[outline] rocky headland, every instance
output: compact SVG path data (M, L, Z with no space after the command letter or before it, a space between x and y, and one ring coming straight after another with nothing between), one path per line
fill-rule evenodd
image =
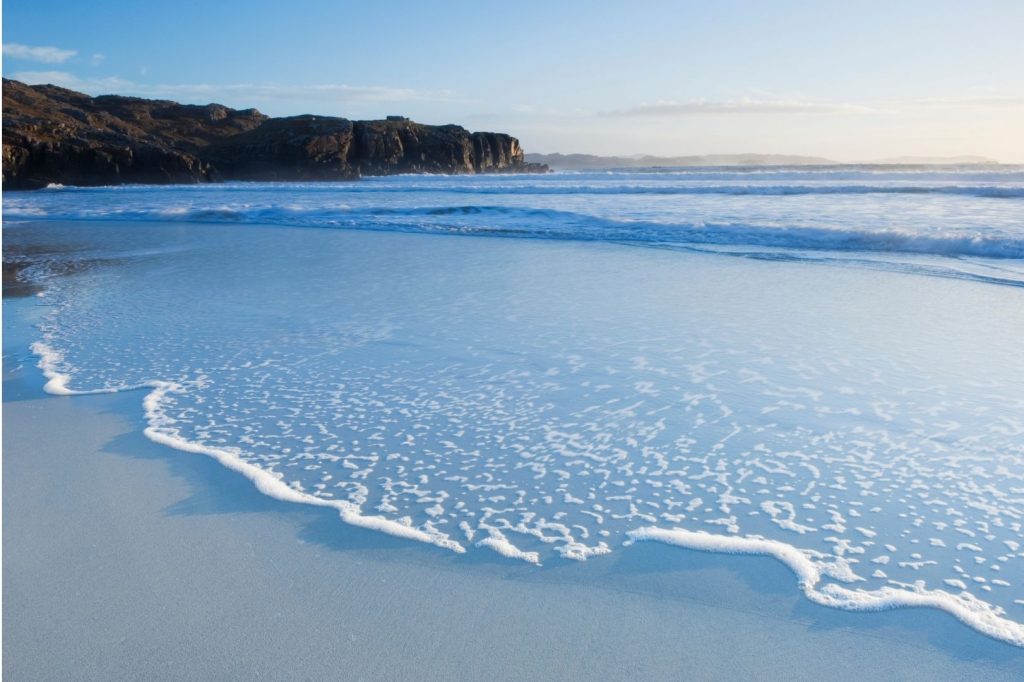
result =
M457 125L432 126L416 123L398 115L375 121L353 121L343 118L308 115L272 119L254 109L236 110L218 104L185 105L170 101L108 95L95 97L51 85L32 86L13 80L3 79L3 186L7 189L35 189L54 183L69 185L104 185L130 183L176 184L242 180L342 180L398 173L448 173L452 174L546 172L548 166L527 162L517 139L504 133L471 132Z

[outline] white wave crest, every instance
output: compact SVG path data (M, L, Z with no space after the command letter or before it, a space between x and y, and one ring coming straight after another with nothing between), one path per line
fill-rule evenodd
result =
M628 532L630 539L636 541L654 541L685 548L711 552L770 556L785 564L797 577L799 585L808 599L820 605L852 611L877 611L903 607L928 607L945 611L972 628L991 637L1024 648L1024 625L1004 618L1002 610L965 593L953 594L940 590L929 590L919 583L909 589L885 587L874 590L851 589L831 582L819 587L824 575L831 573L812 558L813 553L782 542L755 537L736 537L717 535L701 531L645 527Z
M174 419L164 412L163 404L166 394L185 390L179 383L157 380L136 385L86 390L74 390L68 386L71 374L59 371L63 358L62 354L41 341L32 344L31 351L39 357L38 366L48 380L44 388L47 393L64 396L112 393L148 388L152 389L142 401L147 425L143 434L153 442L185 452L207 455L225 467L243 475L251 481L261 493L282 501L336 509L343 521L351 525L385 533L393 536L431 544L460 553L466 552L462 545L436 529L424 530L379 516L364 515L358 506L348 501L324 499L293 489L272 474L243 460L238 449L212 447L192 442L182 437Z

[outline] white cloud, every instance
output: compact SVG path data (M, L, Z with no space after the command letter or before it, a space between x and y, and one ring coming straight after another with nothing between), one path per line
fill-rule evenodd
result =
M1024 107L1024 94L980 94L978 95L969 95L925 98L914 100L912 104L928 107L951 108L979 107L990 108Z
M16 43L3 43L2 48L3 55L9 58L57 64L63 63L77 54L76 50L66 50L49 46L28 46Z
M651 104L644 104L624 109L600 112L600 116L629 117L672 117L696 115L743 114L842 113L859 113L874 112L879 110L864 105L787 99L757 99L745 97L731 100L717 100L697 99L684 102L662 101Z
M352 103L361 102L453 101L453 93L448 90L427 91L381 86L355 86L343 84L288 85L272 84L239 84L223 85L201 84L139 84L118 77L96 78L81 78L69 72L57 71L25 71L13 74L13 78L32 84L47 83L85 92L92 95L114 93L147 97L192 100L202 99L207 101L226 100L238 101L295 100L314 100Z
M446 90L430 91L380 86L355 86L343 84L286 85L274 84L243 84L221 85L199 84L183 84L179 85L134 85L133 90L157 96L197 97L212 96L235 96L256 99L330 99L355 100L369 102L392 102L426 100L442 101L451 99L452 93Z
M1020 107L1024 106L1024 94L1002 92L998 93L930 97L902 100L888 100L865 103L849 103L764 97L748 97L726 100L695 99L681 102L673 101L659 101L652 104L646 103L623 109L598 112L599 117L660 117L664 118L705 115L760 114L840 114L844 113L899 114L918 112L922 109L957 108L977 108L1000 109Z
M91 56L90 61L91 66L99 66L105 60L106 56L100 53L96 53Z
M14 73L11 78L30 84L50 84L74 90L82 91L91 94L107 94L121 91L131 86L131 82L115 77L82 79L70 73L62 71L51 70L49 71L26 71Z

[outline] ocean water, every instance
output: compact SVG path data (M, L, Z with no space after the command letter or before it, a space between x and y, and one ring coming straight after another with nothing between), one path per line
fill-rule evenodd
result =
M592 560L645 540L711 551L771 555L792 568L797 586L814 602L857 611L907 606L940 608L993 638L1024 645L1024 168L846 169L713 169L479 177L401 176L341 184L240 184L175 187L58 188L3 196L5 258L31 262L24 273L47 286L39 301L49 308L34 348L52 393L139 390L149 438L173 447L212 456L275 497L336 508L343 521L463 552L489 552L533 563Z

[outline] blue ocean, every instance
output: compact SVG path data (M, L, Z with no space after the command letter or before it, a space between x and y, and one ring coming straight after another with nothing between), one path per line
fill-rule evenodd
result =
M343 183L248 183L184 186L59 187L3 194L4 257L22 262L46 310L33 348L51 394L138 390L146 436L173 449L211 456L273 497L336 509L342 521L461 552L493 552L528 563L595 561L649 541L708 551L773 556L794 571L794 588L816 603L843 609L938 608L991 637L1024 647L1024 167L824 167L652 169L539 175L393 176Z

